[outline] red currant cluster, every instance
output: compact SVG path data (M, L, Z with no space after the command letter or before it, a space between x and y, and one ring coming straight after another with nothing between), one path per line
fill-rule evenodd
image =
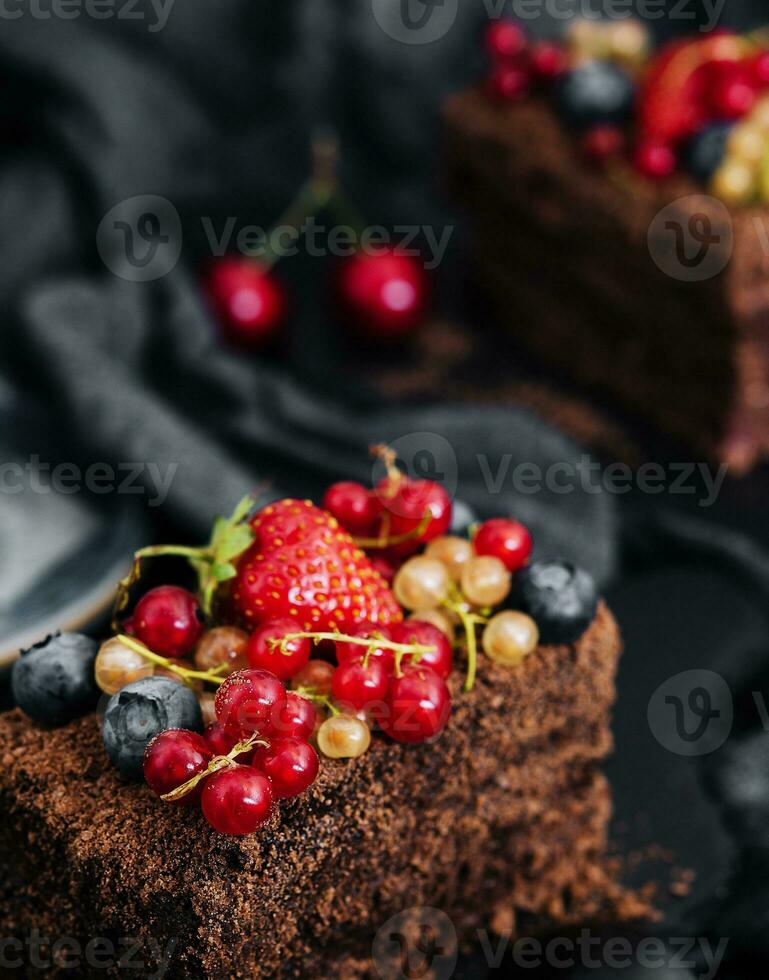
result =
M568 65L566 54L561 46L549 40L531 42L523 28L517 22L502 19L491 23L486 34L486 49L491 61L491 70L487 81L488 91L493 97L508 101L516 101L525 98L534 88L548 85L565 71Z

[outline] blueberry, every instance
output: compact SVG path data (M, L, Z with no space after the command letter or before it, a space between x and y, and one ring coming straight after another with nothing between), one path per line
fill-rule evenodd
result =
M193 690L178 682L166 677L148 677L128 684L115 694L108 702L103 721L103 739L108 756L123 776L133 779L141 779L143 756L148 743L157 735L169 729L183 729L202 732L204 726L199 704Z
M536 562L526 567L515 575L512 599L513 606L529 614L537 623L542 643L573 643L583 634L596 615L598 599L595 583L588 573L568 562L554 560Z
M687 145L684 155L684 162L687 170L695 179L706 183L720 166L725 157L728 138L733 127L733 123L720 122L709 126L693 136Z
M478 522L478 517L469 505L460 499L455 499L453 503L450 533L454 535L464 536L468 535L470 526Z
M555 96L557 110L566 122L579 129L586 129L599 124L621 124L627 120L632 112L635 96L635 89L632 80L624 71L609 63L600 61L592 61L580 66L565 74L557 85Z
M97 704L99 693L95 683L94 664L99 645L87 636L75 633L59 633L48 637L28 650L22 652L12 669L11 685L15 703L35 722L51 726L64 724L86 713Z

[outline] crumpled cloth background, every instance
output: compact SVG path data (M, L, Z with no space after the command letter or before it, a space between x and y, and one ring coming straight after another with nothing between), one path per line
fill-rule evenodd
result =
M272 492L315 496L331 479L370 477L369 443L394 441L413 468L424 465L422 433L430 433L430 472L454 480L458 496L482 513L514 512L532 526L540 552L576 558L605 583L627 638L616 724L618 751L613 765L619 841L626 849L653 841L675 852L675 862L698 872L690 894L670 904L658 934L729 938L728 957L720 975L742 976L740 961L769 956L767 929L769 845L769 740L754 693L764 691L767 650L764 477L726 488L716 508L688 517L656 501L585 493L520 495L506 484L490 499L478 455L495 471L507 453L515 462L579 462L584 450L525 410L439 403L394 405L374 395L358 377L328 303L326 263L298 258L285 263L294 312L282 357L247 358L221 345L196 283L206 252L201 215L221 229L228 214L267 227L278 217L307 174L309 133L319 124L335 126L342 142L344 186L371 222L452 224L458 219L440 190L440 105L444 95L477 77L482 65L478 37L487 16L483 3L461 5L453 28L435 44L409 46L392 39L375 23L369 2L230 0L177 0L161 30L150 2L136 5L144 20L38 19L27 16L5 23L0 34L0 99L6 122L0 173L0 293L5 318L0 340L0 408L7 423L1 436L3 454L40 452L77 463L141 461L175 469L166 501L149 516L154 529L180 529L195 540L248 489L268 479ZM127 282L108 271L96 247L96 231L104 215L124 200L146 194L165 196L179 212L185 237L181 260L167 276L148 283ZM733 697L734 724L723 746L705 757L688 758L662 745L646 715L651 694L673 673L691 669L724 676ZM15 581L27 547L11 552L5 528L18 527L18 498L0 494L0 581ZM27 522L30 549L41 551L67 515ZM759 23L761 5L729 1L722 22ZM463 271L462 233L457 231L442 279ZM461 965L466 976L486 976L490 967L479 955ZM688 30L693 24L662 22L658 31ZM675 976L703 972L697 963Z

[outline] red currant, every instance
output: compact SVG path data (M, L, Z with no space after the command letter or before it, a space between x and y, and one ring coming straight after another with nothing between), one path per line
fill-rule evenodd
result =
M151 790L159 797L171 792L190 780L205 770L214 753L204 738L200 735L191 731L172 729L158 735L148 744L143 761L144 777ZM189 805L198 801L203 788L199 786L175 803L182 805Z
M667 144L650 141L640 143L636 148L633 155L633 163L638 172L651 179L664 179L672 175L675 171L677 162L674 150Z
M203 737L214 755L221 756L227 756L239 740L239 737L225 729L219 722L214 722L205 729ZM248 761L246 754L239 756L237 761L244 764Z
M487 85L489 94L495 99L513 102L523 100L529 93L531 80L530 73L525 69L517 65L499 64L492 71L488 79Z
M388 477L377 486L376 493L390 517L389 537L410 536L408 540L391 546L389 550L391 555L403 557L414 553L424 544L446 533L451 524L452 512L452 501L445 489L438 483L428 480L412 480L404 476L394 487ZM429 519L421 533L415 534L428 514Z
M445 728L451 713L451 698L445 683L433 670L418 665L406 669L402 677L392 679L386 701L386 709L380 720L381 727L393 739L399 742L415 744L423 742L435 736Z
M769 50L764 50L756 54L750 63L750 71L754 84L762 89L769 87Z
M502 518L496 518L483 522L473 540L473 545L476 555L497 557L510 572L514 572L525 565L531 554L533 545L530 533L524 525L516 521Z
M344 529L354 535L365 536L370 530L375 518L375 510L371 492L361 484L347 481L334 484L327 489L323 498L322 507L333 515Z
M406 644L418 644L432 649L421 654L417 664L432 670L443 680L447 679L453 668L453 653L452 648L445 634L435 626L430 623L414 620L410 620L393 626L392 635L395 642ZM404 665L409 663L411 658L407 656L403 661Z
M379 339L397 340L411 333L421 322L427 303L429 290L427 278L423 268L416 258L390 250L384 250L371 254L361 252L346 260L341 266L339 284L341 302L354 323L365 333Z
M311 786L317 777L319 766L318 756L314 749L304 740L289 737L275 740L269 748L260 748L254 756L254 765L270 779L275 798L290 798L299 795Z
M549 41L540 41L532 45L530 57L531 72L537 80L543 82L549 82L555 80L566 71L568 66L568 61L566 53L560 45Z
M267 736L272 730L273 723L278 721L281 711L285 708L287 698L284 686L274 674L262 669L252 669L232 674L226 679L217 692L215 704L218 722L235 735L256 732Z
M336 649L336 658L339 665L362 657L367 649L359 645L338 640L335 645ZM375 642L378 636L386 640L391 639L391 632L389 628L370 624L363 624L347 635L363 639L370 639ZM394 652L390 649L374 646L370 649L369 658L381 661L388 673L392 671L394 656Z
M582 138L582 150L589 161L595 164L603 164L608 160L620 156L623 151L625 143L624 133L619 127L611 125L598 125L589 130Z
M731 120L741 118L752 109L757 99L756 86L749 66L741 62L719 61L709 67L709 100L711 112L719 119Z
M244 836L254 832L270 818L273 806L273 794L269 779L262 772L247 766L237 765L213 774L205 782L201 800L203 814L210 825L221 834Z
M376 704L382 704L387 694L389 683L388 672L380 659L370 657L366 663L363 657L359 656L346 661L337 668L334 674L332 690L335 701L339 704L352 709L352 713L357 712Z
M527 47L527 37L522 27L514 21L506 19L502 19L494 22L487 28L485 40L488 53L495 60L508 60L516 58L523 54Z
M240 257L231 257L219 260L210 270L207 282L207 289L223 333L232 342L247 349L258 350L268 345L279 333L286 310L286 299L284 290L272 273L263 269L252 259Z
M311 642L308 638L293 639L287 642L284 650L281 646L272 645L272 641L281 641L286 635L298 633L297 621L289 619L272 620L258 628L250 637L246 650L246 654L250 667L269 671L281 680L289 680L305 667L311 656Z
M153 652L169 658L180 658L191 652L204 632L203 616L196 597L179 586L165 585L153 589L142 597L137 604L132 618L135 636Z
M317 725L317 711L312 701L292 691L288 691L285 707L278 712L278 716L273 726L273 730L279 737L294 737L307 740L312 736Z

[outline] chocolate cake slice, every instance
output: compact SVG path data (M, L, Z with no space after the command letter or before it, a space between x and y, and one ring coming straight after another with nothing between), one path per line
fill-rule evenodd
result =
M480 88L455 95L446 106L449 175L453 192L469 212L475 235L474 257L478 275L504 326L522 346L561 376L603 394L630 415L653 424L706 456L745 469L769 452L769 251L765 240L769 211L763 206L726 207L686 174L651 182L620 161L604 169L588 165L573 133L560 121L549 100L539 95L520 103L494 101Z
M376 947L376 969L385 976L392 955L399 964L399 944L388 939L386 923L394 916L404 932L424 907L440 910L450 921L448 943L472 941L479 928L521 932L527 922L562 923L640 911L607 872L606 851L611 794L599 767L611 746L609 723L621 637L610 611L601 603L595 620L575 645L541 646L515 670L486 661L472 692L459 695L456 675L451 681L456 706L448 727L434 742L418 746L395 744L376 736L367 755L348 761L322 760L319 778L305 795L285 802L258 835L229 838L209 829L198 810L160 805L147 786L123 783L105 755L97 718L92 715L57 730L40 730L18 710L0 715L0 934L18 941L4 955L18 958L20 975L51 973L30 960L29 936L44 937L39 962L77 963L78 975L105 975L105 966L122 954L144 963L145 975L224 978L366 976L372 969L372 939L382 927Z

